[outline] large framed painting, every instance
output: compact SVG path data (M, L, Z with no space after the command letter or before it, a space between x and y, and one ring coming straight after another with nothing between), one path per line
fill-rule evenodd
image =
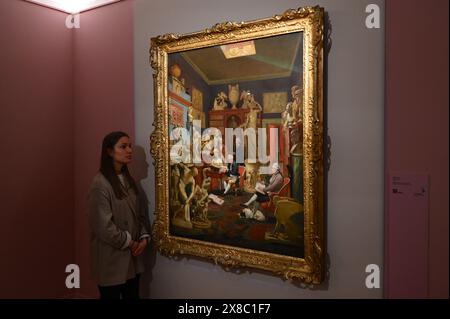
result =
M262 270L287 279L312 284L320 284L324 276L323 189L323 66L324 9L320 7L304 7L256 21L219 23L203 31L181 35L169 34L151 38L151 65L154 70L154 130L150 138L151 150L155 166L156 217L153 227L153 235L160 253L169 256L193 256L207 259L228 269Z

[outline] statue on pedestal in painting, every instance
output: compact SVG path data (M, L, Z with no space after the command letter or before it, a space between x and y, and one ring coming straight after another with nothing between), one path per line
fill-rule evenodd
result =
M217 96L214 100L214 103L213 110L223 110L227 107L227 103L226 101L228 100L227 95L223 92L219 92Z
M285 110L282 114L283 124L284 127L290 127L295 126L295 124L302 121L303 111L302 94L302 90L300 86L295 85L291 89L292 101L287 104Z
M257 132L258 126L258 114L262 112L262 108L260 104L255 100L253 94L250 93L250 91L243 91L241 95L241 100L243 100L243 108L249 109L249 111L246 115L246 118L244 122L240 127L244 129L251 128L255 130L255 140L248 139L248 148L252 148L256 151L256 142L258 138ZM259 165L256 163L251 163L247 160L245 160L245 172L244 187L245 191L250 192L254 192L256 183L259 179Z
M207 176L207 172L211 170L210 168L205 168L202 173L203 177L203 181L201 187L197 185L194 194L195 200L192 206L192 216L191 221L194 227L199 228L210 228L212 223L208 218L208 205L211 200L209 196L208 190L211 183L211 177Z
M232 109L237 109L237 104L239 101L240 93L239 88L239 84L231 85L231 84L227 86L229 91L228 96L228 98L232 106Z
M180 163L178 164L179 176L178 185L174 185L177 189L174 190L178 192L178 198L181 204L181 206L176 210L172 219L173 225L185 228L192 228L191 215L191 206L193 202L195 194L195 181L194 177L196 176L198 172L197 168L191 166Z
M243 109L244 107L250 110L246 116L245 122L240 126L244 129L249 128L253 128L256 132L258 125L258 115L261 111L262 113L262 108L260 104L259 103L255 101L253 94L250 93L250 91L243 91L243 92L240 99L243 100Z
M292 176L291 191L292 197L299 201L301 203L303 203L303 173L302 169L303 165L303 113L302 90L300 86L296 85L291 88L292 99L294 99L286 105L286 110L282 113L283 125L289 132L289 159L292 170Z

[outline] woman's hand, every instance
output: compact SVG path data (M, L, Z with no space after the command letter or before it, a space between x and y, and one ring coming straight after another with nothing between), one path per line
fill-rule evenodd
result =
M128 247L129 247L132 252L138 248L139 243L133 240L131 240Z
M143 238L137 245L135 249L132 249L132 252L133 256L139 256L143 251L146 247L148 242L147 239L148 238Z

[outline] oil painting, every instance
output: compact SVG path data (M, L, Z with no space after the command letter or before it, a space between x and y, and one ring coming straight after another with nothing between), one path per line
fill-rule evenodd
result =
M289 11L271 18L247 22L218 24L205 31L183 35L166 34L152 39L151 62L155 72L155 130L151 137L151 151L155 159L157 215L153 231L160 252L168 256L180 255L204 257L226 267L253 268L269 271L287 278L317 284L322 280L323 246L323 162L321 148L323 144L322 103L322 70L323 8L307 7Z

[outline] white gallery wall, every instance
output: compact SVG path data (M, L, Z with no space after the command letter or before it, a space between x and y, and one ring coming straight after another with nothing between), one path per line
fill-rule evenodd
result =
M365 287L366 265L371 264L383 265L383 135L384 79L384 34L383 17L380 29L367 29L365 25L367 4L379 4L382 18L384 11L384 0L343 0L303 1L281 0L274 1L256 0L188 0L134 0L135 113L135 144L144 150L146 163L150 166L138 169L147 170L141 183L150 202L149 209L152 221L155 207L154 184L154 168L149 149L149 137L153 129L153 82L149 59L150 38L165 33L186 33L202 30L219 22L252 20L272 16L283 12L287 9L310 5L320 5L324 7L330 18L332 45L328 57L326 114L331 145L331 164L328 173L326 212L329 278L324 284L313 289L300 287L276 277L260 273L250 273L238 274L226 272L220 267L204 261L189 259L174 261L158 254L148 258L148 270L143 279L143 292L148 297L157 298L382 298L382 289L369 289Z

